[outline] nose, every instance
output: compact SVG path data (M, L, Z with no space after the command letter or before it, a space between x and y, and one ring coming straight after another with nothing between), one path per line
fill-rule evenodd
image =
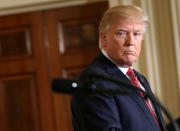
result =
M129 33L127 37L126 44L129 45L134 45L134 38L133 33Z

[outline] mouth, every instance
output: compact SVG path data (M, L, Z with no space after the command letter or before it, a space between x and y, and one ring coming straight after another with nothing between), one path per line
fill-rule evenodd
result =
M133 51L124 51L124 54L128 54L133 55L137 52Z

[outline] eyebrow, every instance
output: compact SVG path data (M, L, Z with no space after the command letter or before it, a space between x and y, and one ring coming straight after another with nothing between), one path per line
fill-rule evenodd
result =
M128 30L124 28L121 28L116 31L123 31L128 32Z
M129 32L126 28L121 28L116 31L122 31ZM133 32L143 32L140 30L136 30Z

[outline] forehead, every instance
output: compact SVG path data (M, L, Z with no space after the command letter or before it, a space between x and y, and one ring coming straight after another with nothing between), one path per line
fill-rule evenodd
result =
M128 20L130 19L124 20L121 19L114 21L111 25L110 29L115 30L120 30L121 29L129 31L143 31L144 27L145 29L145 24L142 22L137 21L133 20Z

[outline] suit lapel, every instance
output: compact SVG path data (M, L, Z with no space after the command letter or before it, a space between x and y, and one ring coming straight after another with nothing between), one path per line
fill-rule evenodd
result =
M140 74L135 71L134 71L137 76L139 81L144 88L145 88L146 92L150 93L152 96L153 94L151 90L150 87L146 82L146 81ZM144 101L143 99L143 101L146 107L146 110L144 110L146 113L149 119L154 126L154 127L158 129L158 127L156 123L152 114L147 106ZM153 104L155 103L152 103L155 110L155 112L157 116L157 118L161 127L161 130L162 128L161 124L162 126L161 122L162 124L162 122L160 118L159 119L159 115L160 113L156 111L157 106L155 105Z
M161 127L161 129L164 129L165 131L165 125L163 124L164 122L160 109L154 102L152 102L156 115L158 119L159 123ZM135 71L137 76L138 76L138 79L142 85L146 90L147 92L154 96L151 90L149 85L143 77L141 76Z
M165 131L165 127L163 123L164 123L162 115L159 107L153 102L152 103L153 107L155 111L159 124L162 130L163 128ZM145 79L145 78L140 75L140 74L135 71L136 75L137 75L138 79L141 84L146 90L148 93L154 96L151 90L149 85Z

